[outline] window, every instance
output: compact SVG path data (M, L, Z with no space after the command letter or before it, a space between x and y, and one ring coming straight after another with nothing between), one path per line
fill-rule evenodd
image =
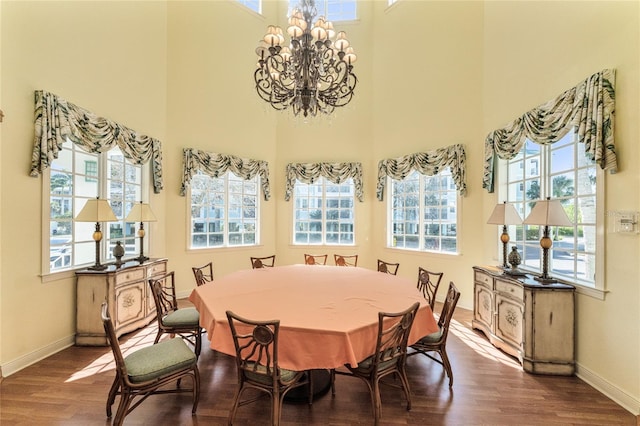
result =
M222 176L214 178L199 172L192 177L190 188L191 225L190 230L190 249L200 249L218 247L240 246L255 245L259 244L259 199L258 195L259 179L257 175L249 180L245 180L228 171Z
M294 188L294 244L309 245L321 244L344 245L354 245L354 210L355 190L353 179L348 179L340 184L335 184L320 176L314 183L308 184L296 181Z
M356 0L316 0L315 4L318 16L325 16L327 20L333 22L355 20L357 19L356 8ZM289 0L289 13L300 4L300 0Z
M124 219L134 203L142 199L142 166L129 163L117 147L105 153L87 153L67 139L57 157L52 163L49 173L48 209L49 213L44 229L49 228L49 238L45 240L45 251L49 251L49 262L44 262L43 273L58 272L90 264L95 261L95 242L92 237L95 224L89 223L74 222L73 218L83 207L87 199L98 196L108 199L119 221L102 224L103 238L101 244L102 263L113 258L112 249L117 240L122 242L127 254L136 254L135 223L125 223Z
M457 253L457 247L458 197L455 184L448 167L437 175L429 176L413 171L404 180L396 180L391 178L389 206L388 246L396 248L447 253Z
M548 197L560 200L570 220L574 223L573 227L551 227L553 245L549 253L549 272L553 277L592 287L596 284L596 247L598 243L597 231L602 225L597 223L596 217L598 202L597 170L596 163L585 156L583 144L577 142L574 132L571 131L556 143L545 145L540 145L527 140L517 156L510 160L501 160L500 188L501 194L506 193L505 199L516 207L523 219L527 217L536 201ZM542 226L520 225L510 232L513 244L517 246L522 258L521 268L532 270L537 273L541 270L541 250L539 241L542 236Z
M257 13L261 13L261 0L236 0L240 3Z

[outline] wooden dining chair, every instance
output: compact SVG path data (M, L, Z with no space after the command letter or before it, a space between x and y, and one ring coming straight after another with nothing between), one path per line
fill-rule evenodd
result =
M407 401L407 410L411 410L411 394L405 368L408 338L420 303L416 302L404 311L396 313L378 312L378 331L376 345L374 353L362 361L356 366L344 365L348 371L332 370L332 394L335 395L335 374L351 375L364 381L369 388L374 414L374 423L378 426L381 416L381 402L379 386L383 377L396 374L400 379L400 383Z
M399 267L399 263L391 263L378 259L378 265L377 270L380 272L396 275Z
M304 255L305 259L305 264L308 265L326 265L326 263L328 256L327 254L321 255L314 255L306 254Z
M112 425L122 426L125 417L149 396L153 394L180 393L190 392L193 396L192 414L196 413L200 392L200 379L196 356L182 339L169 339L153 345L145 347L130 353L124 358L109 314L107 302L103 302L101 309L101 316L106 336L114 356L116 376L109 392L106 407L106 414L109 419L112 415L112 409L116 396L120 395L120 401ZM181 378L190 377L193 383L191 388L180 387ZM176 382L175 388L171 388L166 385Z
M349 266L353 267L357 266L358 257L357 253L356 255L342 255L334 254L334 259L336 266Z
M240 317L230 311L226 311L227 317L234 343L236 355L235 359L238 373L238 386L234 398L233 405L229 414L228 425L233 424L238 407L254 402L262 395L242 400L242 395L246 389L255 389L270 396L272 404L271 413L271 424L275 426L280 422L283 399L290 390L309 383L308 375L303 371L294 371L280 368L278 362L278 354L279 320L265 321L256 321ZM310 392L309 403L313 400Z
M446 350L446 344L451 320L458 301L460 297L460 293L454 283L450 282L446 297L439 317L438 324L439 329L438 331L423 337L417 342L410 347L415 350L411 352L407 355L414 355L420 353L443 365L445 373L449 378L449 387L452 387L453 382L453 378L451 366ZM437 352L441 358L438 359L427 352Z
M192 267L193 272L197 286L200 286L212 281L213 281L213 266L211 261L205 265L198 267Z
M275 255L271 255L273 256L261 257L251 257L251 260L252 268L255 269L263 268L268 267L273 267L275 264Z
M433 312L435 306L436 296L439 286L443 276L443 273L439 272L431 272L419 266L418 271L418 276L417 287L429 304Z
M178 309L175 286L174 271L149 280L149 284L152 292L156 308L156 315L158 326L158 331L154 343L158 343L160 337L164 334L178 335L194 346L194 351L197 358L201 351L202 328L199 323L199 313L194 307L182 308Z

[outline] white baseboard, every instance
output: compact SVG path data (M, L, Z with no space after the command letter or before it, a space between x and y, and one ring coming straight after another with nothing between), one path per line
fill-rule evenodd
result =
M636 416L640 415L640 400L627 393L623 390L617 387L583 366L577 363L576 366L576 375L581 379L593 387Z
M59 340L37 350L1 365L0 368L0 373L1 377L7 377L25 368L62 350L74 345L75 341L75 335L72 335Z

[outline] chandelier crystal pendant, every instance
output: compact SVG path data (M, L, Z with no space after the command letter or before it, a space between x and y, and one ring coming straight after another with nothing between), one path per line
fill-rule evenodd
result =
M316 20L317 11L313 0L301 0L300 4L294 9L288 19L287 33L290 37L289 47L283 46L284 40L282 28L270 25L265 36L260 42L256 50L259 59L254 75L257 93L276 110L292 109L294 115L316 116L318 112L331 115L335 108L347 105L353 97L357 79L352 69L357 58L343 30L336 34L331 22L320 16Z

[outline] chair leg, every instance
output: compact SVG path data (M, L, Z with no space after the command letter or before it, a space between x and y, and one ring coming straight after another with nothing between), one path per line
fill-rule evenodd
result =
M453 382L453 377L451 367L446 351L447 350L443 347L439 352L441 357L444 368L446 373L449 377L449 386L451 389Z
M236 392L232 408L229 414L228 423L229 426L233 424L235 417L239 404L240 398L243 388L242 384L240 384Z
M195 340L195 348L194 350L196 357L200 357L199 356L201 352L202 332L202 328L199 327L196 333Z
M379 382L378 378L374 378L372 385L374 385L370 388L371 392L372 402L374 410L374 425L378 426L381 416L381 398L380 393Z
M409 384L408 379L406 373L406 371L403 366L398 373L400 377L401 382L404 393L407 400L407 411L411 411L411 396Z
M115 398L117 394L118 390L120 386L120 379L118 373L116 373L116 376L108 394L108 397L106 405L106 410L107 418L111 418L112 414L112 406L115 401Z
M113 421L113 426L120 426L124 423L124 418L126 415L131 402L131 398L133 397L130 392L123 389L121 394L121 398L116 414L115 418Z
M282 397L278 389L274 389L272 396L271 394L272 402L272 426L279 426L280 420L281 401Z
M157 344L160 339L160 338L163 333L162 329L159 328L158 331L157 335L154 341L154 344Z
M200 393L200 378L199 371L196 366L196 368L194 368L193 382L194 388L193 395L194 401L192 409L192 414L195 415L199 401Z
M336 372L335 374L335 369L331 369L330 371L331 389L333 398L335 395L335 378Z
M312 405L313 401L314 383L313 377L312 370L308 370L307 373L308 377L309 395L309 405Z

